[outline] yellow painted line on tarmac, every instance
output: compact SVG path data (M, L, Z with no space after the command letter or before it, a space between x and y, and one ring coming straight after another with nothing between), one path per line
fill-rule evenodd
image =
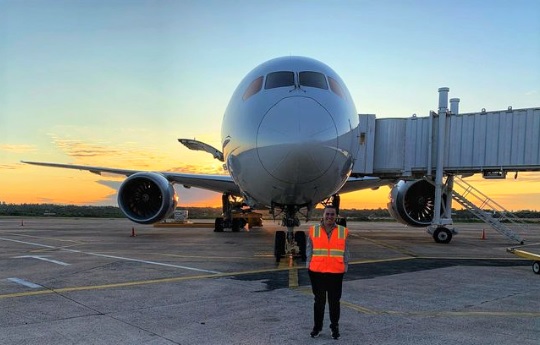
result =
M345 307L356 311L361 313L371 315L375 315L380 314L380 312L363 307L349 302L343 301L341 301L341 305Z
M354 310L361 313L366 314L374 315L381 314L380 312L363 307L352 303L341 300L340 304L344 307ZM302 288L295 290L300 292L303 294L313 296L311 288Z
M463 316L472 317L470 316L477 317L530 317L535 318L540 317L540 312L532 312L510 311L443 311L407 312L395 311L384 311L378 313L385 314L403 316L419 316L423 317L427 316L434 317L465 317Z
M417 259L417 257L405 256L407 257L402 257L383 259L377 259L365 260L353 261L349 262L349 265L354 264L362 264L373 263L390 262L397 261L412 260Z
M234 259L236 260L240 259L245 260L257 260L257 258L253 257L248 257L226 256L201 256L189 255L171 254L157 253L153 253L154 255L158 255L166 257L175 257L180 258L197 259L218 260Z
M4 294L0 294L0 299L6 299L11 298L33 296L60 293L108 289L138 286L153 284L159 284L183 281L216 278L220 278L252 274L295 270L295 267L285 268L266 269L245 271L225 273L190 276L177 277L157 279L126 282L100 285L96 285L73 287L54 289L47 289L36 291L32 291Z
M289 288L298 288L299 285L298 280L298 268L293 268L289 270Z
M341 305L345 307L364 314L373 315L389 315L413 317L415 316L420 317L498 317L521 317L540 318L540 312L505 311L419 311L415 312L401 311L386 311L369 309L356 304L344 301L341 301Z
M158 279L142 281L137 281L90 286L70 287L66 288L52 289L6 294L0 295L0 299L3 299L19 297L32 296L49 294L82 291L106 289L126 287L154 284L162 283L175 282L184 280L201 279L213 277L217 275L200 275L198 276L193 276L169 278Z
M494 256L490 257L465 257L467 256L459 257L460 256L449 257L423 256L419 256L418 259L443 260L472 260L470 261L479 260L499 260L514 261L518 261L523 260L523 259L512 257L498 257Z

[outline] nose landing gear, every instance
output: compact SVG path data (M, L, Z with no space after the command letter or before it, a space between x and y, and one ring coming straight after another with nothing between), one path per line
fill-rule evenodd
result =
M275 238L274 255L277 263L279 263L283 257L287 257L290 259L300 257L304 262L306 259L306 235L304 231L294 231L294 228L300 226L300 221L296 216L297 208L292 206L285 206L285 215L282 221L282 225L287 227L287 231L276 231Z

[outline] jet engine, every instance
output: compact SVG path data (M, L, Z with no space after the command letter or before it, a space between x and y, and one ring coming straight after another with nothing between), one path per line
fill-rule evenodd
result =
M425 227L430 226L434 216L435 192L435 186L428 181L424 180L406 181L403 180L394 185L390 193L390 200L388 204L388 209L391 215L401 223L415 227ZM443 194L443 203L447 196Z
M128 177L121 185L118 194L118 204L122 212L131 220L137 223L144 224L152 224L168 217L175 210L178 200L178 198L172 184L166 178L159 174L146 172L139 172Z

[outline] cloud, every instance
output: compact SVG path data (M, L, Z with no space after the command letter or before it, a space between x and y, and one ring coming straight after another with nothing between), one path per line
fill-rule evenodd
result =
M96 165L100 165L112 167L127 167L135 169L149 169L153 166L159 165L163 165L169 158L150 149L137 146L132 142L114 143L104 141L98 142L91 142L79 139L69 139L61 138L54 134L49 134L54 145L67 156L71 157L76 164Z
M0 164L0 170L13 170L18 168L19 166L20 168L20 164Z
M121 154L121 151L110 146L102 144L96 144L88 143L83 141L70 139L61 139L53 136L53 144L66 154L71 157L77 158L86 157L116 156Z
M3 151L13 153L24 153L36 151L36 149L34 145L23 145L7 144L3 144L1 145L0 146L0 151Z

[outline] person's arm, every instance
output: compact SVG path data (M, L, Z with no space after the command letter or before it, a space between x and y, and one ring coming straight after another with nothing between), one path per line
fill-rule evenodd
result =
M313 248L313 244L311 238L308 233L308 235L306 237L306 268L309 268L311 259L312 258Z
M347 239L345 242L344 260L345 268L345 272L349 271L348 270L348 264L350 259L350 255L348 241L349 243L348 238Z

